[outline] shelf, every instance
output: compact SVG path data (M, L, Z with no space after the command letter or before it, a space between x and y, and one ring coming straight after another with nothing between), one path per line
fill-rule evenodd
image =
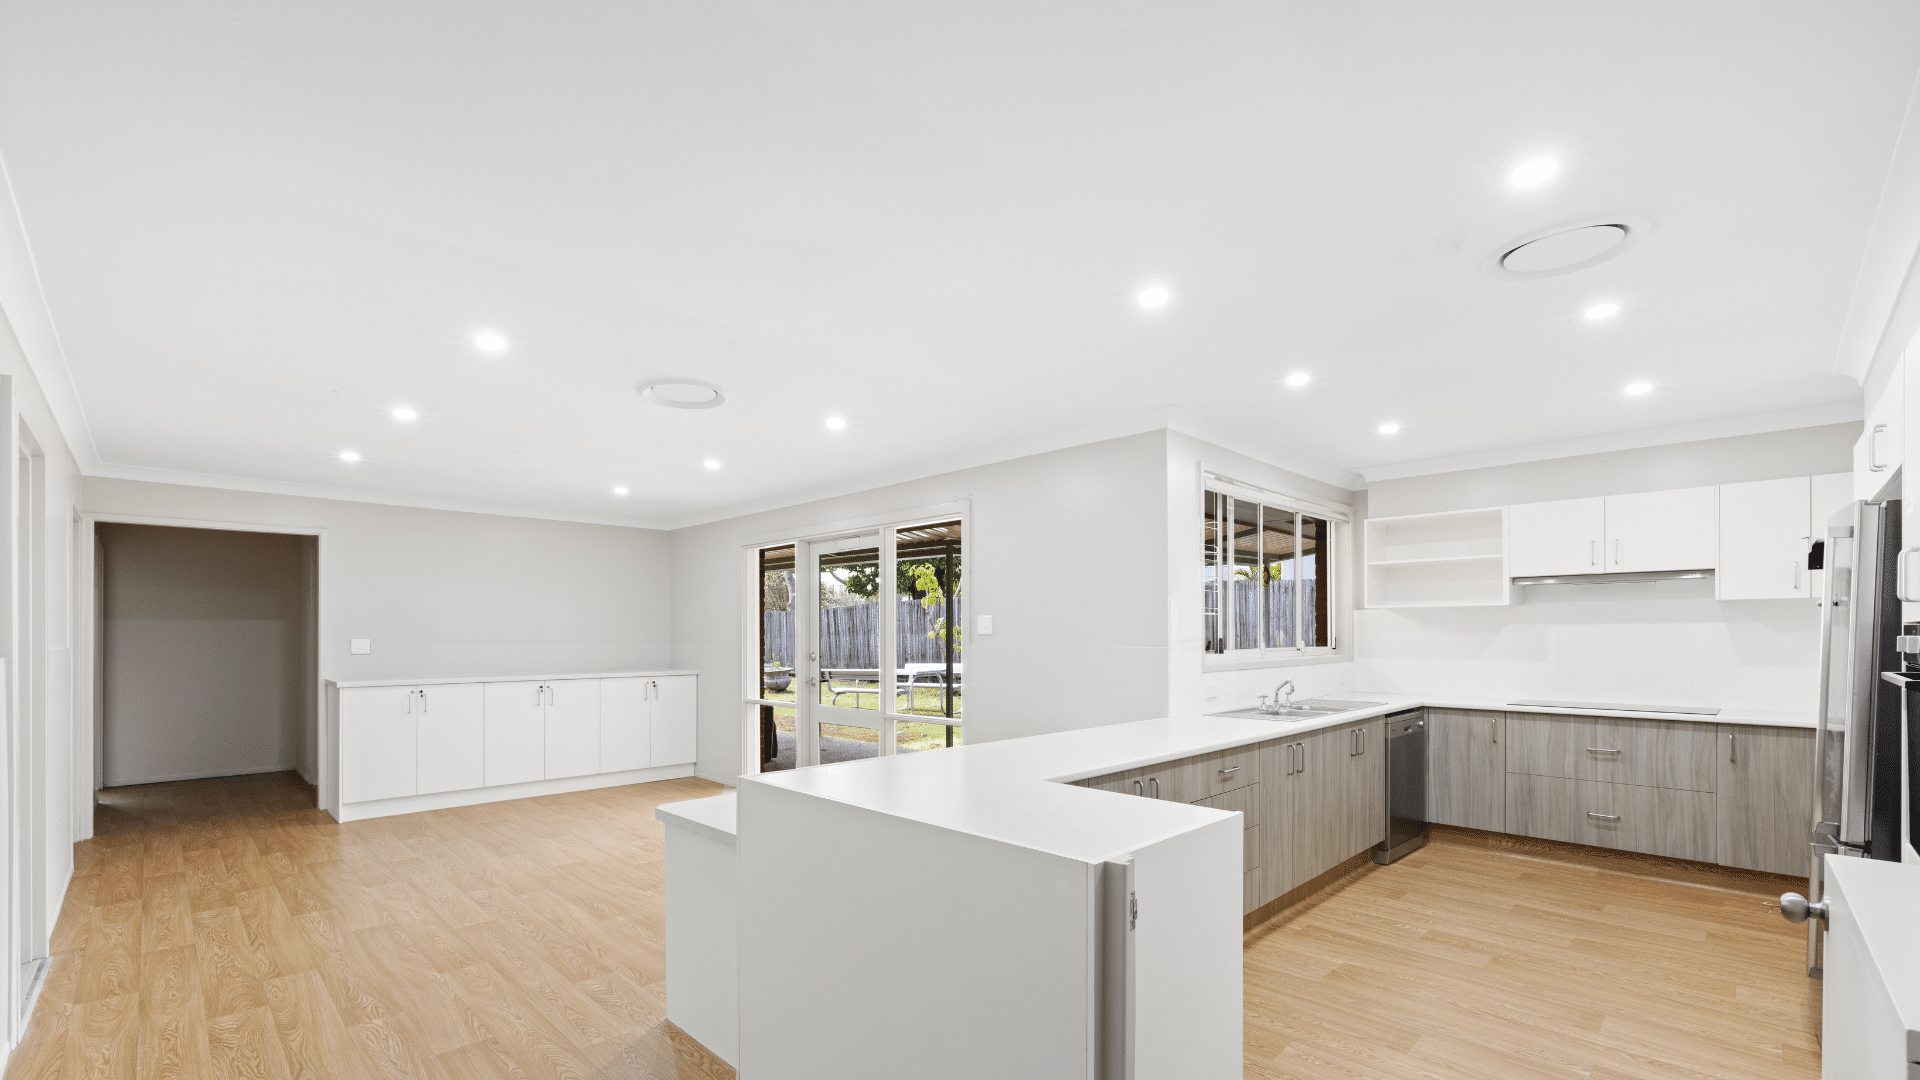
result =
M1476 555L1380 560L1370 560L1365 564L1369 566L1390 566L1419 565L1481 561L1496 561L1505 559L1504 554L1491 554L1487 555Z
M1492 606L1509 604L1511 587L1504 556L1400 561L1367 565L1366 570L1367 607L1391 607Z
M1506 552L1506 512L1504 507L1463 511L1369 519L1365 523L1366 561L1377 565L1437 559L1504 556Z

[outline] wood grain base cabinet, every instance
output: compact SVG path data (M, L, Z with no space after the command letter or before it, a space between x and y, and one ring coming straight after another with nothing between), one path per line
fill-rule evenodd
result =
M1507 770L1505 728L1508 716L1504 712L1427 707L1424 712L1428 730L1429 760L1427 802L1429 819L1436 823L1490 831L1505 831Z
M1808 812L1814 798L1811 771L1814 732L1810 730L1718 725L1718 861L1724 865L1799 876L1809 871Z
M1521 835L1662 856L1708 862L1716 861L1716 803L1712 793L1520 774L1509 776L1508 831Z

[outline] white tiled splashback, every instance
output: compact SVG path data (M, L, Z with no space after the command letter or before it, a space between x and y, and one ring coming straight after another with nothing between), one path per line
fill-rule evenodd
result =
M1815 707L1818 666L1818 606L1810 600L1716 602L1712 579L1630 584L1535 586L1516 590L1517 605L1508 607L1356 610L1356 687L1374 691L1702 706L1811 712Z

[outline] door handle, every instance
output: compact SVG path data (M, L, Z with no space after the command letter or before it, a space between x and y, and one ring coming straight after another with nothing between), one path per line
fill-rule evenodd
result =
M1147 778L1152 785L1152 798L1156 800L1160 799L1160 787L1156 776Z
M1307 768L1308 757L1305 752L1304 742L1300 744L1295 744L1299 747L1300 753L1300 773L1304 774Z
M1498 743L1498 737L1500 720L1496 717L1490 719L1491 742L1496 746Z
M1623 556L1623 540L1616 539L1615 543L1614 562L1616 566L1621 564Z
M405 696L404 712L410 716L413 711L413 705L414 697L417 691L413 690L408 690Z
M1603 753L1608 754L1620 754L1622 751L1618 749L1609 749L1588 747L1589 752Z
M1888 425L1882 424L1873 427L1868 437L1868 455L1870 471L1885 471L1888 465L1879 461L1879 437L1886 429Z
M1728 741L1728 762L1736 762L1735 736L1732 732L1727 735Z
M1606 820L1619 821L1620 819L1619 815L1602 814L1591 812L1587 812L1587 817Z
M1131 783L1133 783L1136 796L1145 797L1145 791L1144 780L1136 779Z
M422 714L428 713L428 696L426 690L422 689L418 691L420 698L420 710Z
M1598 550L1599 540L1590 540L1590 566L1597 566L1598 560Z

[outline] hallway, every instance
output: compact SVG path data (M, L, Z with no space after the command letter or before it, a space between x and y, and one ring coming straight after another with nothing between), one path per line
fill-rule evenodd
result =
M76 872L54 932L52 965L32 1024L6 1071L6 1080L52 1077L289 1077L319 1080L486 1080L497 1077L711 1080L733 1074L664 1024L663 837L651 813L657 804L717 793L720 786L690 778L337 825L314 805L313 791L290 772L108 789L96 814L97 838L78 845Z

